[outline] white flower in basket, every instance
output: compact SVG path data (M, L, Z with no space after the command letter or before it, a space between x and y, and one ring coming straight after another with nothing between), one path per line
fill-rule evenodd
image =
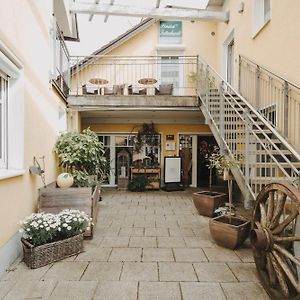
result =
M64 210L58 214L42 213L35 213L30 215L20 222L21 228L23 235L22 241L24 253L24 260L27 265L32 268L36 268L78 253L82 251L83 247L83 232L91 225L91 220L86 213L75 210Z

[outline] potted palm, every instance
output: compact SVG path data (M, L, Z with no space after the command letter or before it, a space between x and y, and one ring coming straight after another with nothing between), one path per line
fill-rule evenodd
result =
M234 211L234 207L232 203L232 198L233 176L231 172L231 169L239 166L242 162L243 158L236 155L224 155L216 153L209 158L209 162L210 168L215 167L219 173L219 174L223 174L223 179L227 180L228 190L228 204L224 209L220 210L221 214L217 217L209 221L209 226L211 235L218 245L222 246L227 248L234 249L240 246L245 240L248 236L250 228L250 223L251 222L240 216L236 216Z

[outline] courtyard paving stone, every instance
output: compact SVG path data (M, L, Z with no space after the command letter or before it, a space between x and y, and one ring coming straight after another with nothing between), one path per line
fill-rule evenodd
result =
M101 281L98 286L96 290L95 295L92 300L108 300L112 299L121 300L136 300L137 298L137 294L138 282L132 282L134 281L129 282L125 281Z
M139 290L138 297L139 300L152 300L156 299L173 300L181 300L181 295L180 290L179 283L171 282L141 282L139 286Z
M158 192L132 193L124 191L105 190L102 196L103 201L99 202L99 213L93 239L84 241L84 252L56 263L34 270L29 269L19 258L0 279L0 299L45 299L54 300L58 299L109 300L169 300L218 299L222 300L249 299L261 300L269 299L258 280L251 250L248 243L240 249L233 251L217 246L210 236L208 224L209 219L198 214L192 202L192 189L182 192Z
M224 300L226 299L223 293L221 286L217 283L212 283L192 282L182 282L180 283L182 292L183 300L206 300L210 299L217 300Z
M173 254L172 249L168 248L144 248L143 251L143 255L142 260L145 262L149 262L170 261L174 261L174 257Z
M60 281L57 286L56 286L49 299L50 300L88 300L92 298L95 292L98 282L96 281Z
M85 272L81 279L82 280L119 280L121 272L122 267L123 263L111 262L91 262Z

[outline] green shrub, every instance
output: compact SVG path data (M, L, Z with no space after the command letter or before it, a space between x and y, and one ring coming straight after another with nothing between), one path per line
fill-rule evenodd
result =
M148 178L146 176L142 175L138 175L134 177L133 177L131 181L130 181L128 185L128 189L133 192L141 192L145 191L146 187L150 182Z

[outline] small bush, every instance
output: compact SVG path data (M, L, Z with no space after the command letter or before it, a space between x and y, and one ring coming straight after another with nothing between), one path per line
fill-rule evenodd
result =
M150 182L148 178L146 176L142 175L138 175L134 177L133 177L131 181L130 181L128 185L128 189L133 192L141 192L145 191L146 187Z

